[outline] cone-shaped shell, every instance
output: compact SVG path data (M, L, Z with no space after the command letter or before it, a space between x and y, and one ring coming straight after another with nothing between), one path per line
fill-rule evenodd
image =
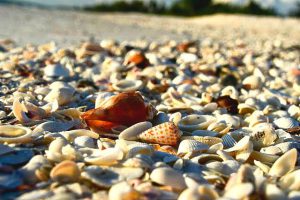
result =
M180 135L180 131L176 125L172 122L166 122L153 127L141 133L138 137L142 140L146 142L153 143L169 145L176 145L179 140L181 133Z

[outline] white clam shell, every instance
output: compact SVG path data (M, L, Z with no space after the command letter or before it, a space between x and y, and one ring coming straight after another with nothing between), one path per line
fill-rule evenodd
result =
M152 181L162 185L170 186L177 189L181 189L179 190L186 188L186 186L183 175L175 170L171 168L161 167L162 168L157 168L152 171L150 175L150 178Z
M130 197L137 197L139 193L135 190L134 189L129 183L125 182L121 182L116 184L111 187L108 193L109 200L123 200L125 196Z
M147 155L152 156L152 155L154 151L153 147L145 143L136 143L134 144L128 145L128 151L126 156L128 157L126 158L130 158L135 156L139 154Z
M74 140L73 144L76 146L81 147L96 148L96 143L95 145L94 139L88 136L78 136L80 137L76 137Z
M191 153L202 152L208 149L210 147L206 144L202 143L195 140L192 140L189 139L181 141L179 145L177 154L182 155L182 154Z
M44 75L47 77L69 77L70 75L70 73L68 69L60 64L57 64L53 65L47 65L44 69Z
M123 92L128 91L134 91L139 90L141 89L143 84L141 80L121 80L117 81L118 82L112 84L112 87L117 91L121 91Z
M73 101L73 97L74 93L75 92L73 88L71 89L67 87L62 87L64 88L58 88L51 90L49 94L44 98L45 101L50 103L56 101L57 101L59 105L64 105L69 103Z
M224 197L230 199L242 199L250 195L254 190L254 186L250 183L240 183L242 184L238 184L232 187L227 191L225 192Z
M146 122L141 122L133 125L122 131L119 135L119 139L130 140L136 140L138 139L138 135L143 132L151 128L152 127L152 123L150 122L144 121Z
M285 189L286 190L299 190L300 188L300 178L299 180L300 174L300 169L298 169L294 171L287 174L281 178L279 183L281 187Z
M278 158L272 166L269 172L269 175L273 176L280 177L286 174L294 169L297 159L297 150L295 149L291 149L280 157L281 158Z
M32 141L32 131L28 128L22 126L12 125L4 125L0 126L0 142L15 143L28 143Z
M202 186L203 185L191 188L188 188L183 191L178 198L178 200L192 200L205 199L209 199L214 200L219 198L219 196L217 192L212 188L211 188L208 186L204 185Z
M253 143L255 148L259 148L263 147L268 146L274 143L274 142L277 138L277 135L273 126L271 125L273 124L265 123L261 123L255 126L253 131L251 134L251 140Z
M109 165L116 164L118 161L123 159L124 155L124 153L118 148L108 148L104 150L94 152L93 154L85 158L84 159L85 162L96 165Z
M278 187L274 184L266 184L265 189L265 196L267 199L278 200L287 199L286 196L286 194Z
M250 89L257 89L261 88L262 84L261 78L257 76L253 75L247 77L243 80L242 84L245 85L251 86L250 87Z
M279 118L273 121L274 125L279 128L284 129L292 128L295 127L299 126L299 122L296 120L292 118L288 117L281 117L283 118Z
M250 140L250 137L248 136L246 136L242 139L232 147L228 149L225 149L226 152L233 152L235 156L236 160L241 161L239 162L244 162L248 159L251 154L253 150L253 144Z
M92 131L84 129L76 129L78 130L73 130L60 132L61 135L69 141L71 142L74 141L75 138L81 136L86 136L90 137L94 139L98 139L99 137L100 136L96 133Z
M241 123L241 121L239 117L238 116L234 116L227 114L223 114L217 117L218 122L225 121L223 122L227 122L225 123L233 126L231 127L236 129L240 127Z
M217 120L212 116L206 115L200 115L192 114L194 115L189 115L185 117L184 117L179 121L178 126L181 130L186 131L192 131L201 129L205 129L212 123Z

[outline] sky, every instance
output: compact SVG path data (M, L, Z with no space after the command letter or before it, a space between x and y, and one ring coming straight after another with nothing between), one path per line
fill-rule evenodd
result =
M13 2L14 1L29 2L38 3L44 5L50 5L55 6L59 5L68 6L81 6L92 5L102 3L110 3L119 0L8 0ZM297 1L299 4L300 0L254 0L260 4L264 7L274 7L277 12L284 15L288 14L291 10L295 9ZM231 3L242 5L248 2L250 0L214 0L220 2L233 2ZM158 2L163 2L167 5L171 5L172 3L176 1L177 0L155 0ZM146 1L151 1L149 0L143 0ZM129 1L131 0L126 0Z

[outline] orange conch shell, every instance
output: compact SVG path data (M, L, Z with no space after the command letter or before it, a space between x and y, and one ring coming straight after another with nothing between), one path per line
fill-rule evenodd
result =
M150 143L154 143L166 145L172 145L172 146L177 144L180 138L180 131L176 125L172 122L167 122L160 124L145 131L140 134L139 137L142 140Z
M143 97L137 92L124 92L112 97L100 104L98 108L90 110L86 112L81 116L86 122L89 127L94 130L98 132L103 131L112 131L110 129L121 125L130 126L139 122L140 122L152 119L156 113L156 111L152 105L145 103Z

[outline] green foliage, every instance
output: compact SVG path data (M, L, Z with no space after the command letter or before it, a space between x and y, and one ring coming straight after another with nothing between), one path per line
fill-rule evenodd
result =
M137 0L129 2L120 0L111 4L103 4L91 7L84 8L87 10L93 11L110 12L138 12L156 14L170 15L189 16L194 16L212 14L219 13L242 14L267 15L275 15L274 11L270 9L266 9L262 8L259 4L252 0L250 2L247 6L241 7L235 6L228 4L213 4L211 0L179 0L174 3L170 8L166 8L163 4L160 4L153 0L146 4L142 0Z

